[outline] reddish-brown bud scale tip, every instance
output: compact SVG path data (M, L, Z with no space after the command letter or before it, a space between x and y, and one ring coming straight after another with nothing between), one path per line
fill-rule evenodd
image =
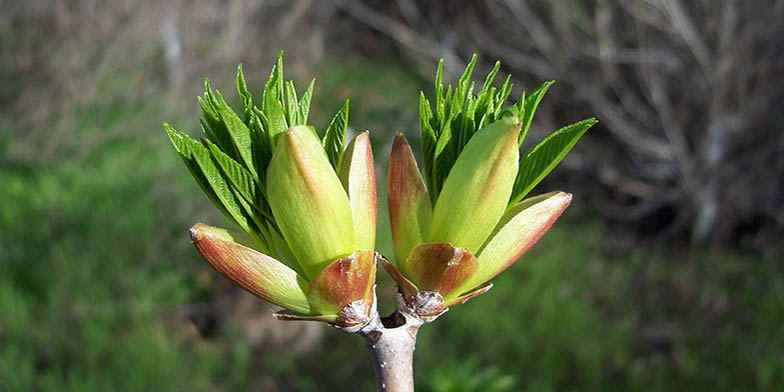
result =
M418 246L413 249L407 261L413 280L420 290L428 290L438 292L448 301L460 294L457 290L473 275L477 268L477 261L470 251L464 248L457 248L448 243L426 243Z
M356 301L362 301L368 311L373 301L373 286L375 282L376 266L374 252L366 251L356 251L351 255L334 261L315 276L310 285L308 296L314 308L322 314L338 314L347 306L353 303L357 306Z

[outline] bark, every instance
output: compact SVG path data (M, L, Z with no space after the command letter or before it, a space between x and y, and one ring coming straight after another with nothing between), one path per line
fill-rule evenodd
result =
M382 327L364 335L365 341L373 361L377 384L379 391L394 392L409 392L414 391L413 366L413 356L415 348L416 336L419 326L415 325L403 324L403 325L391 328Z
M372 359L378 388L382 392L414 392L413 359L418 329L426 322L412 312L405 304L401 295L398 295L398 310L388 317L381 318L375 310L372 320L364 326L357 330L343 329L350 333L357 333L363 336L367 347Z

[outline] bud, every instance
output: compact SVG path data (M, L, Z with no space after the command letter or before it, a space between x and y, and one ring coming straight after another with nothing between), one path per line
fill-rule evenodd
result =
M375 168L369 134L366 130L356 136L347 147L339 166L339 176L349 198L357 241L356 249L374 251L375 243L377 216L377 202Z
M228 105L219 91L213 90L205 81L205 96L199 100L203 116L201 122L206 138L198 141L163 124L176 150L210 200L255 242L250 247L239 244L224 230L199 224L190 229L195 247L216 270L246 290L286 309L274 314L279 319L326 321L342 327L362 328L374 310L376 203L375 174L369 135L365 132L357 136L344 152L345 131L348 124L348 100L341 108L326 130L322 142L307 121L313 89L313 81L299 100L293 81L284 81L281 51L260 99L255 99L248 89L240 67L237 76L237 88L244 105L244 119ZM264 254L252 248L263 249Z
M477 257L478 268L475 274L461 287L461 291L467 291L495 277L521 257L535 244L554 223L571 202L572 195L564 192L553 192L529 198L511 207L508 212L504 215L486 244Z
M391 232L394 245L394 252L398 267L405 274L409 273L406 264L407 257L413 248L424 241L431 222L431 202L411 149L404 136L398 133L393 145L389 163L388 182L388 201Z
M469 141L460 154L446 179L433 210L432 224L427 238L428 242L448 242L457 247L467 248L471 252L476 254L504 213L511 194L518 168L518 149L517 140L521 125L516 116L507 116L478 131Z
M489 283L475 290L459 295L465 291L462 289L474 274L477 268L477 261L467 249L454 247L447 243L426 243L414 248L408 258L407 264L411 271L411 279L404 275L393 265L385 259L381 258L382 265L397 283L403 299L410 310L426 321L432 321L452 306L463 303L474 297L485 293L493 286Z
M272 303L302 314L307 314L311 312L311 307L306 295L308 284L305 280L298 276L296 272L279 261L271 257L237 243L226 230L201 224L197 224L190 229L190 235L195 246L208 263L218 272L225 277L233 281L247 291Z
M335 323L345 327L362 324L369 320L374 298L373 292L376 272L375 252L358 250L349 256L336 260L317 274L312 281L308 293L311 304L317 313L331 315L336 315Z
M276 222L295 257L309 279L335 260L350 254L357 248L351 208L347 194L331 165L319 140L311 129L304 126L296 126L285 131L281 136L267 171L267 197Z

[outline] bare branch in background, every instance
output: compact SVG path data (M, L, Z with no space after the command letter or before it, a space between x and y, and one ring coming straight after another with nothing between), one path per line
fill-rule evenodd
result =
M595 132L592 137L599 140L581 151L602 164L573 169L587 170L613 193L598 185L586 191L605 196L603 211L613 220L648 221L651 216L661 215L679 230L681 235L690 235L694 241L718 244L730 240L744 241L758 247L765 230L781 230L781 210L784 181L774 167L781 167L780 158L761 151L773 149L781 155L784 137L780 131L782 117L777 108L784 94L784 41L774 37L784 36L784 0L741 2L732 0L704 3L673 0L572 2L565 0L479 0L458 2L440 1L414 5L398 3L406 9L347 1L340 3L358 20L390 36L405 51L415 52L419 61L434 61L438 56L431 49L448 40L460 43L454 56L466 58L476 51L489 60L500 59L508 71L518 76L517 85L531 86L545 78L555 78L559 83L559 113L597 114L604 132ZM749 221L757 222L753 231L743 233ZM411 15L430 22L429 27L413 20ZM545 121L562 124L576 118ZM457 40L440 32L447 30L457 35Z

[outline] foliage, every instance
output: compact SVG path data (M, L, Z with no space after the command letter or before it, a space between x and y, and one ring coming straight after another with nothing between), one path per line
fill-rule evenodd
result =
M461 152L473 136L506 115L516 116L522 123L518 139L518 146L522 145L527 134L537 107L554 81L547 81L529 95L523 91L519 100L510 106L505 107L513 87L510 73L499 88L492 85L501 65L498 61L487 75L478 93L474 96L475 84L471 79L477 58L475 53L460 77L454 92L451 83L445 90L443 83L443 60L439 61L435 79L435 95L433 104L420 92L420 129L422 142L423 170L432 204L437 200L446 179ZM555 131L520 157L519 170L509 204L516 204L557 165L585 132L597 122L593 117Z
M242 119L227 103L220 91L213 91L208 80L204 80L205 94L198 99L203 117L200 121L205 136L198 141L164 123L164 127L175 148L202 189L218 208L256 241L262 252L275 256L276 243L275 238L281 234L281 230L272 213L266 187L266 173L280 135L287 129L300 125L307 125L315 78L310 83L299 100L293 80L285 81L283 75L283 52L281 51L266 83L257 106L247 85L241 65L237 70L236 85L243 102ZM337 170L344 149L346 128L348 123L348 99L329 124L323 138L323 144L332 165Z

